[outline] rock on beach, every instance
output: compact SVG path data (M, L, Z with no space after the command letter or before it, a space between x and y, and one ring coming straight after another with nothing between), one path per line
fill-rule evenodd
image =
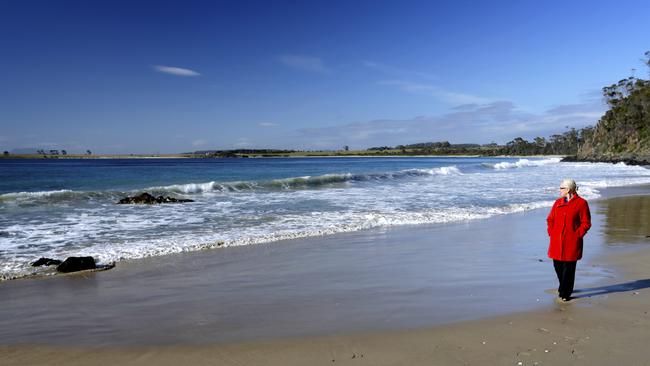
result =
M161 196L156 197L146 192L139 195L126 197L119 200L118 204L148 204L171 203L177 203L194 202L193 200L187 199L178 199L173 197L165 196L159 195Z
M58 265L62 263L60 260L53 259L42 257L36 261L31 264L33 267L45 266Z
M98 268L93 257L87 256L89 257L69 257L63 262L56 267L58 272L66 273Z

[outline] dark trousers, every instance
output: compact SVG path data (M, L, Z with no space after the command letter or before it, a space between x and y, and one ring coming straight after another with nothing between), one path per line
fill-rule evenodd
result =
M573 291L575 278L576 265L577 261L565 261L553 260L554 266L559 282L559 286L558 290L560 298L570 298Z

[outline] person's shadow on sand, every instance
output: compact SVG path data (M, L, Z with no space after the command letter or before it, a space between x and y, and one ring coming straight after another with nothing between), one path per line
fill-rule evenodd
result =
M632 291L646 288L650 288L650 279L643 279L619 284L615 284L606 286L578 289L574 290L573 298L583 298L606 294Z

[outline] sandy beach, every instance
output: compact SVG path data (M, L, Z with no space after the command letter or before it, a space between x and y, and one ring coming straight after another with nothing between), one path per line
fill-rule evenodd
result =
M567 304L556 304L552 288L556 286L551 264L545 257L546 245L543 219L547 210L501 216L471 223L407 228L335 237L357 245L347 251L326 240L310 256L290 257L305 240L230 251L227 256L214 251L131 262L106 272L76 277L22 280L0 283L3 299L0 355L3 365L72 365L110 363L130 365L161 364L267 365L342 364L395 365L572 365L648 365L650 312L650 197L646 186L608 191L609 199L591 202L595 226L588 235L585 259L579 263L575 299ZM454 269L424 265L434 260L436 253L424 251L425 243L436 239L455 244L463 240L482 243L486 261L473 263L473 277L456 279L471 289L471 295L453 286L445 287L445 302L430 294L443 289L431 284L427 273ZM203 281L210 268L235 263L240 272L219 284L230 287L231 308L239 310L218 319L193 319L191 314L207 314L204 308L227 306L209 295L213 281ZM237 278L261 276L266 270L270 281L249 292L234 292ZM155 301L162 313L150 316L135 292ZM294 258L302 264L290 270L282 266ZM396 238L410 243L394 249ZM185 302L169 296L182 292ZM165 317L186 319L182 321L159 321ZM324 262L316 274L312 271L318 262ZM80 324L70 319L89 318ZM248 261L258 266L241 266ZM538 245L531 253L529 245ZM89 327L79 331L79 324ZM492 268L505 266L493 273ZM399 277L403 282L390 282ZM367 261L359 257L359 249Z

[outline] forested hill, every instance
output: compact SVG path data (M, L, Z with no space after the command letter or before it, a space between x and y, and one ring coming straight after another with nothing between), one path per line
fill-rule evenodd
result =
M642 164L650 164L650 81L631 77L610 86L603 88L604 95L610 108L601 118L593 130L593 136L585 140L584 144L578 149L577 156L578 160L599 161L623 161ZM650 50L646 55L645 63L650 67Z

